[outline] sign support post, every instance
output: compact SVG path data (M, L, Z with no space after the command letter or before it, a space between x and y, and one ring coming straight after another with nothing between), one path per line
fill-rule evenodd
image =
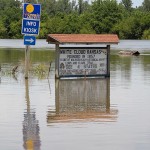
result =
M55 78L59 78L59 44L56 44L56 53L55 66L56 70L55 68Z
M28 79L28 75L29 65L29 61L30 57L29 59L30 54L29 56L30 51L28 50L30 50L28 45L26 45L25 48L25 79Z
M25 79L28 79L28 74L29 66L30 62L29 64L30 60L30 47L27 45L26 44L25 51Z

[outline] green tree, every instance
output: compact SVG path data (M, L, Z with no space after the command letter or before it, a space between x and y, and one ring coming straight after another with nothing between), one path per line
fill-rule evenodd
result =
M79 14L85 13L84 12L88 10L89 10L90 6L87 1L79 0L78 1L78 9L77 7Z
M21 31L21 25L22 21L20 20L18 21L14 21L10 23L10 28L9 35L11 35L11 38L16 39L14 38L20 39L18 38L22 38Z
M4 38L6 34L7 29L5 27L1 19L0 20L0 38Z
M122 13L123 9L121 5L118 5L118 4L116 0L97 0L93 2L92 7L92 13L91 24L96 33L109 33L111 32L111 28L118 22L122 19Z
M120 38L125 39L141 39L143 35L143 33L144 31L149 29L150 21L150 14L148 13L137 11L136 11L131 14L131 15L124 19L120 22L116 24L115 25L112 29L113 34L114 33L117 33L118 34Z
M1 19L5 28L6 28L6 33L4 37L2 38L11 38L12 36L15 37L15 33L14 35L13 32L10 30L14 28L9 27L14 23L12 22L16 22L19 21L22 15L21 7L20 9L21 3L19 1L11 0L0 0L0 13ZM21 28L21 27L22 26L18 27Z
M142 38L145 39L150 40L150 29L146 30L143 32L143 34Z
M45 39L47 34L48 34L48 30L47 25L46 23L41 22L40 26L40 30L38 38Z
M63 33L61 32L60 31L61 25L60 25L62 21L61 17L56 16L58 17L49 18L46 22L46 26L45 26L47 30L47 33L45 34L52 33Z
M144 0L142 4L142 7L144 11L150 11L150 0Z
M122 3L127 11L131 11L132 9L132 3L133 5L132 0L122 0Z
M40 34L37 38L46 38L48 33L108 33L117 33L121 38L128 39L139 39L143 38L145 39L149 39L150 19L150 0L144 0L141 7L137 8L132 8L132 0L123 0L119 5L116 0L96 0L90 4L86 1L82 0L75 1L75 0L69 1L71 0L38 0L41 5L42 10L41 13L41 17ZM22 38L21 32L22 8L22 4L20 0L0 0L0 38ZM32 3L37 3L37 0L29 0Z
M79 33L80 32L81 24L79 17L77 13L71 13L73 14L66 15L61 21L59 25L60 25L58 32L60 33L64 33L68 34L73 33Z
M92 16L90 12L84 12L84 13L79 16L79 17L81 24L80 33L83 34L89 34L93 33L94 35L95 31L92 27L90 23Z

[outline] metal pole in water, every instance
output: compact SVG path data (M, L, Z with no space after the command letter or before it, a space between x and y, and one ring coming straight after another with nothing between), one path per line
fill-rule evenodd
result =
M30 56L30 47L27 45L26 44L25 51L25 79L28 79L29 66Z

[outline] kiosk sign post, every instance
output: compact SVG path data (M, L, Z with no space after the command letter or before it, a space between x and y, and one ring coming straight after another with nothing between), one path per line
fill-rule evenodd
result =
M26 45L25 52L25 79L28 79L29 62L30 51L29 46L31 45L35 45L36 41L36 40L35 36L32 35L38 35L39 33L40 22L41 10L41 5L39 4L24 3L23 6L23 15L22 24L22 28L21 33L25 35L24 38L24 45Z

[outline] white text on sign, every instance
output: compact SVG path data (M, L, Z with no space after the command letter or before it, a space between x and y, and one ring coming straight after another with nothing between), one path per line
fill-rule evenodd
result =
M24 32L33 33L31 34L37 33L37 29L31 28L24 28Z
M36 22L32 21L27 21L26 24L28 26L36 26Z
M23 34L35 34L35 35L39 34L39 24L40 24L39 20L31 20L23 19L22 33Z

